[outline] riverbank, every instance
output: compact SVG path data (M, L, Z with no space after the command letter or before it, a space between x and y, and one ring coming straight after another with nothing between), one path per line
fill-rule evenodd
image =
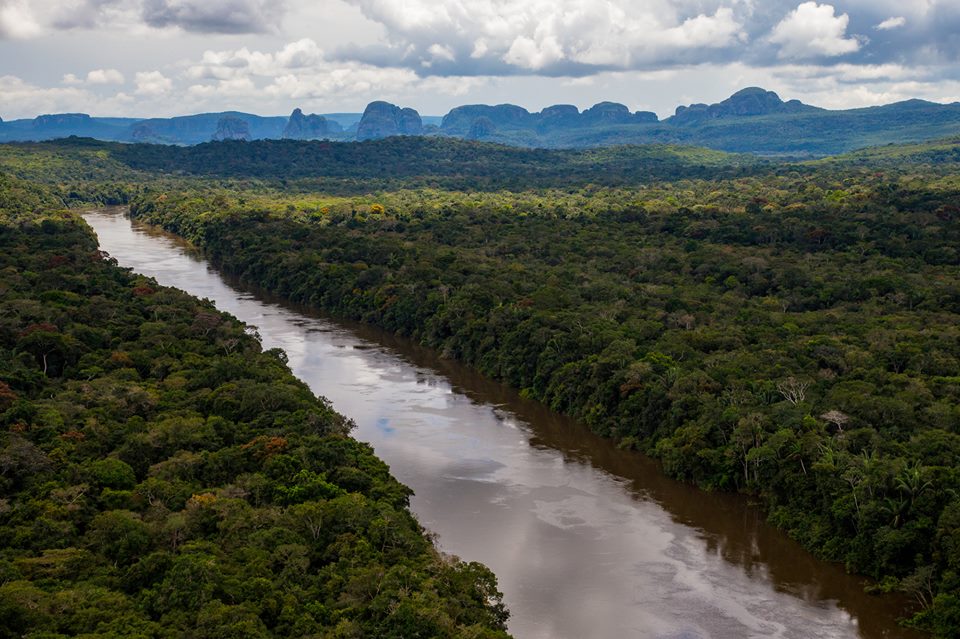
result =
M840 566L817 561L775 529L765 524L761 512L736 495L709 494L665 478L656 464L590 433L586 428L430 350L366 327L336 323L270 297L259 296L212 271L178 240L147 226L135 226L115 215L95 223L105 248L127 265L185 288L257 326L266 344L286 350L295 373L315 388L322 388L336 408L357 420L356 436L371 443L397 476L416 491L410 505L426 527L439 534L439 547L467 559L482 561L494 570L512 613L511 632L523 638L658 636L740 637L756 634L790 637L913 637L896 624L903 601L865 595L862 581L844 573Z
M905 183L894 189L880 172L847 177L859 196L835 197L840 186L832 176L797 173L744 180L662 184L631 190L594 189L568 192L484 193L399 192L379 194L371 205L344 198L221 191L175 191L141 195L132 204L133 213L198 242L215 264L279 295L408 336L585 423L592 431L660 458L668 475L711 490L740 491L761 500L772 521L817 555L910 595L926 610L919 621L950 636L957 595L955 539L959 539L960 386L953 374L960 359L959 282L951 262L957 240L942 220L953 182ZM763 207L748 195L761 192L776 198Z
M268 639L275 637L399 637L418 632L431 636L503 639L505 615L493 575L485 567L441 556L408 509L409 489L398 482L370 448L347 435L352 424L291 374L282 351L264 349L250 328L206 302L119 267L98 249L96 236L74 213L50 211L43 199L32 201L0 179L0 568L0 636L23 637L172 637Z

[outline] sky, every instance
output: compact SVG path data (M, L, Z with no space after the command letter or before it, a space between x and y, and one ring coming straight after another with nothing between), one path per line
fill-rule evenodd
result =
M595 0L0 0L0 117L7 120L46 113L83 112L98 116L159 117L235 109L265 115L285 115L298 106L308 113L360 112L369 101L380 99L417 109L422 115L442 115L457 105L514 103L535 112L551 104L573 104L583 109L606 99L669 117L678 105L719 101L746 86L763 86L787 98L829 108L863 107L917 97L945 103L960 100L960 0Z

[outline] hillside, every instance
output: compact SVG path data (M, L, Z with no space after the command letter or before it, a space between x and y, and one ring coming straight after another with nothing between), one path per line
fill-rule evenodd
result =
M36 143L15 143L0 147L0 168L26 179L55 182L82 190L93 180L101 187L110 182L140 183L162 179L248 179L300 189L322 188L334 192L361 192L376 188L418 185L470 189L546 187L579 184L621 184L657 179L673 180L706 175L736 176L764 169L764 163L750 155L735 155L692 147L664 145L631 146L581 150L532 149L438 137L399 137L359 142L275 140L212 142L189 147L145 144L118 144L85 139L73 139Z
M92 118L84 114L43 115L31 120L0 121L0 141L34 141L55 139L72 135L113 141L192 145L226 137L241 140L282 139L349 141L379 139L396 135L457 138L533 148L589 148L630 144L684 144L737 153L804 158L822 157L885 144L917 142L960 134L960 104L940 104L917 100L867 108L830 111L794 100L784 101L775 93L755 87L744 89L716 104L696 104L678 107L674 115L661 121L654 112L632 111L623 104L602 101L582 111L573 105L552 105L537 113L513 104L458 106L442 117L422 116L415 110L380 101L371 102L362 114L306 114L298 108L288 117L266 117L236 112L214 113L151 119ZM226 118L241 120L247 128L238 128L235 122L228 137L217 133Z

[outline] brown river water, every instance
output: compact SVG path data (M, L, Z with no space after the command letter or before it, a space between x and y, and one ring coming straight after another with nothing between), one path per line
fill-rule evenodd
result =
M410 506L444 552L488 565L496 574L511 614L509 629L518 639L656 638L683 639L917 637L897 625L905 600L865 595L863 580L846 574L840 566L819 561L765 522L761 511L741 496L707 493L665 478L656 462L592 435L585 427L420 346L370 328L328 318L243 287L214 270L188 243L155 228L130 222L119 208L85 212L84 217L99 235L101 247L126 267L205 299L259 329L265 347L285 349L293 372L358 424L353 436L371 444L400 480L415 490Z

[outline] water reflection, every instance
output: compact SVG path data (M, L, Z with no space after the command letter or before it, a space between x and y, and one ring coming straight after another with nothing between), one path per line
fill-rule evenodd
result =
M616 448L578 424L423 348L368 327L333 321L242 288L220 276L179 241L155 229L135 225L113 211L87 214L105 249L126 266L216 302L219 307L258 327L266 346L286 349L294 372L359 424L355 436L371 443L399 479L417 491L411 505L425 526L438 535L440 548L467 559L484 562L496 572L512 614L510 629L518 638L645 637L695 638L788 637L912 637L894 623L903 601L865 596L862 583L836 566L820 562L763 522L761 513L739 496L705 493L665 478L654 461Z

